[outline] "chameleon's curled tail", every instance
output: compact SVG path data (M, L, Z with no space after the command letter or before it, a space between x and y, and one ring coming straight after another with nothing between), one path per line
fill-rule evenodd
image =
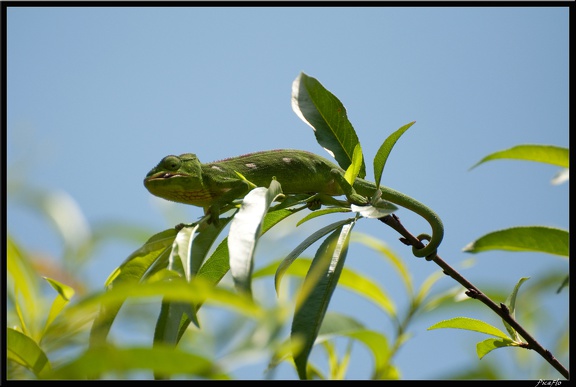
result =
M381 198L401 206L418 214L428 221L432 229L432 236L425 234L418 235L418 239L423 240L429 240L428 244L423 248L412 247L413 253L416 257L433 257L437 254L437 249L443 239L444 231L443 223L438 215L432 210L423 204L412 198L399 192L387 187L380 187L382 194Z

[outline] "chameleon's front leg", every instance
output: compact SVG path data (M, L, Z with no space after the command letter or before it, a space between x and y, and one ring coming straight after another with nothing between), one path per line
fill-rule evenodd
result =
M352 204L360 205L364 205L368 204L368 199L361 195L357 193L353 187L346 180L344 176L340 170L336 169L332 169L331 173L338 185L340 186L349 202Z
M253 184L245 180L240 179L229 180L224 184L219 182L221 190L223 185L225 190L227 187L227 190L209 206L204 208L205 214L210 214L210 218L209 223L218 224L221 210L225 205L232 203L236 199L244 197L254 186Z

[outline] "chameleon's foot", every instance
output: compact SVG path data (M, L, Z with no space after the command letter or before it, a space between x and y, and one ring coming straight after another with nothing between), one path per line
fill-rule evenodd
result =
M346 197L351 204L360 205L364 205L368 204L368 200L360 194L354 193Z

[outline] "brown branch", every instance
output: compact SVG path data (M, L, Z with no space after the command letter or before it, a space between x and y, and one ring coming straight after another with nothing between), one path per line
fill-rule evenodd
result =
M539 354L559 372L567 379L569 379L569 371L553 356L551 352L542 347L510 314L507 306L502 303L498 305L443 260L437 254L433 257L427 257L426 259L434 262L443 269L444 273L451 277L467 289L466 295L483 303L491 309L519 333L527 343L522 347L534 350ZM402 235L401 241L405 244L419 248L423 248L424 244L407 230L403 226L396 215L392 214L379 219Z

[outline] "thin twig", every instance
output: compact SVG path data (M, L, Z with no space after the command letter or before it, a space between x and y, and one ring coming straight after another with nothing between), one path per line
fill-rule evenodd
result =
M510 314L508 309L505 304L501 303L498 305L455 270L444 261L437 255L425 258L434 262L443 269L444 273L451 277L467 289L465 294L470 297L479 300L491 309L519 333L523 337L526 342L525 348L534 350L539 354L567 379L569 379L569 371L553 356L551 352L542 347ZM396 215L393 214L379 219L402 235L401 240L404 244L414 246L418 248L423 248L424 244L408 231L403 226Z

